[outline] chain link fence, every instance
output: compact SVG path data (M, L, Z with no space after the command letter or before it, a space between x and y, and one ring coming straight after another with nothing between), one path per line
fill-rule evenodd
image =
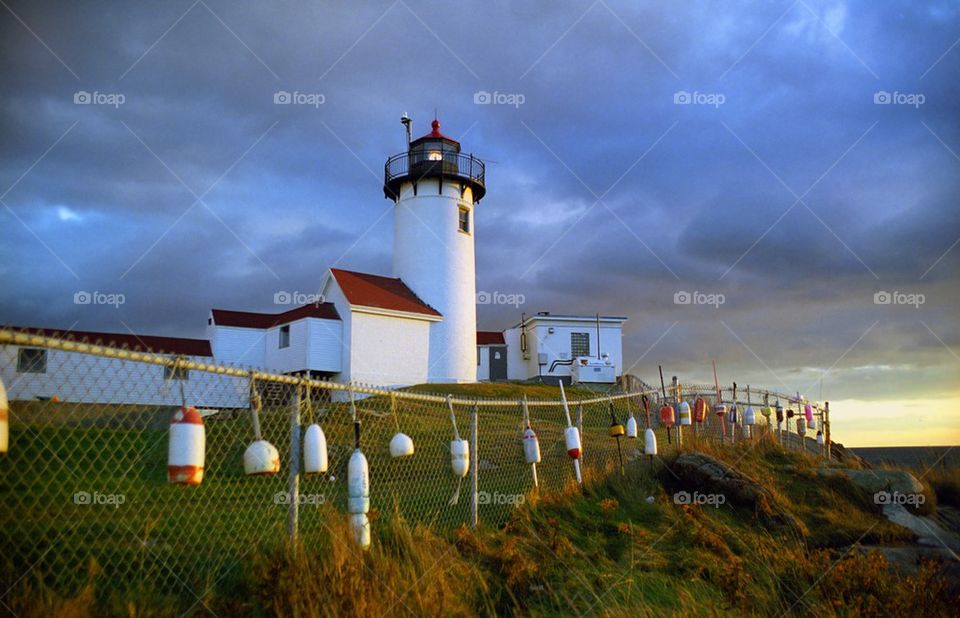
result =
M1 593L6 595L26 578L42 578L43 584L65 596L74 595L95 572L109 578L111 590L182 595L187 589L199 600L252 552L297 536L306 546L326 533L330 512L347 512L347 465L354 448L354 417L361 423L360 445L369 462L371 505L369 515L375 539L379 519L397 516L444 531L465 525L501 526L534 489L534 469L523 459L524 401L454 397L338 383L206 363L192 358L118 349L0 329L0 374L9 396L9 452L0 458L0 536L2 540ZM710 406L704 423L670 430L659 422L664 393L654 391L570 398L569 420L581 429L583 469L606 474L642 456L648 417L662 454L681 440L744 440L749 432L721 423L711 412L718 393L713 385L667 386L666 401L673 403L677 393L692 405L699 396ZM530 425L538 436L542 459L536 466L537 492L555 492L576 480L564 440L568 414L560 400L526 402ZM205 426L204 479L196 486L170 484L166 475L171 418L184 405L196 407ZM256 439L252 408L258 408L259 433L279 450L281 465L276 474L247 476L243 464L244 451ZM826 430L825 444L784 431L760 414L750 433L775 433L784 445L829 455L829 412L817 405L815 426ZM300 474L303 429L315 422L322 427L328 446L329 468L325 474ZM450 444L456 433L470 441L471 465L467 478L456 478L451 469ZM802 404L778 393L750 392L755 409L779 399L803 415ZM394 459L388 448L392 437L401 431L412 439L415 453ZM611 424L625 424L631 414L638 420L639 439L610 437ZM734 395L728 390L720 395L731 403ZM747 393L736 394L743 409ZM784 429L796 421L784 418Z

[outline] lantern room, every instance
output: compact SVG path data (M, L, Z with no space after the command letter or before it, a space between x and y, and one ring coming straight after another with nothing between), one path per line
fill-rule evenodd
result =
M432 123L432 132L415 140L409 141L408 151L390 157L385 164L384 194L386 198L396 200L400 193L400 188L404 183L411 182L415 195L421 181L427 179L439 180L438 187L441 193L445 182L453 183L459 186L462 194L467 188L471 189L474 203L478 202L485 195L485 167L482 161L474 156L461 154L459 142L442 134L440 130L440 121L435 119Z

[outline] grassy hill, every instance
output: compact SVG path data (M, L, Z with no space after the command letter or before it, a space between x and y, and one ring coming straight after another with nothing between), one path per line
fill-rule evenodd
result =
M729 502L720 506L676 504L674 492L689 488L677 471L677 452L667 456L651 470L646 461L632 461L622 476L612 470L589 470L582 488L573 483L544 497L530 492L502 528L439 532L387 512L376 529L372 548L365 554L354 549L344 514L328 510L328 533L309 546L252 554L192 610L202 614L206 607L220 615L445 615L743 615L914 615L951 615L958 601L956 582L943 576L942 565L925 563L905 573L892 568L879 552L863 553L855 545L908 544L914 534L884 519L870 495L843 476L824 478L816 473L817 462L804 454L785 451L768 442L747 450L701 444L698 449L756 482L766 496L760 507L749 508ZM104 613L96 576L92 573L89 586L74 599L58 599L36 583L3 601L18 615L61 613L79 615ZM168 613L161 598L145 591L143 596L109 600L111 612L135 615ZM791 525L772 524L766 510L784 513Z

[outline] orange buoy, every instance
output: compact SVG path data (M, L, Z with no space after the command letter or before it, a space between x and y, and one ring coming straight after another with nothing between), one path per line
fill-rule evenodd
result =
M693 415L693 421L696 423L701 423L705 422L707 406L706 402L702 397L698 397L694 404Z
M202 417L194 407L182 407L172 416L169 433L168 470L168 482L175 484L199 485L203 479L205 455L205 429Z

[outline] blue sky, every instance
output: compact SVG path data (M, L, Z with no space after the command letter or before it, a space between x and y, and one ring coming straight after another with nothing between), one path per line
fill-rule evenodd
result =
M405 145L399 115L410 113L416 134L426 133L436 109L446 133L488 162L488 193L476 212L478 290L524 295L523 307L481 305L480 328L499 329L516 322L520 311L599 312L629 316L623 348L632 371L651 381L658 365L688 381L708 381L713 357L719 361L721 378L819 396L822 377L824 398L870 402L923 400L949 402L957 393L960 340L958 301L960 162L960 6L954 2L593 2L545 6L499 2L260 3L189 0L159 3L7 3L1 9L0 277L7 292L0 300L0 323L201 337L209 307L273 311L276 291L314 292L328 266L390 274L392 204L381 195L382 164ZM124 295L122 306L74 304L77 291ZM675 304L682 291L704 301L722 299L722 304ZM275 104L277 92L300 93L303 104ZM960 418L949 417L950 441L959 439ZM891 304L874 302L880 292L890 292Z

